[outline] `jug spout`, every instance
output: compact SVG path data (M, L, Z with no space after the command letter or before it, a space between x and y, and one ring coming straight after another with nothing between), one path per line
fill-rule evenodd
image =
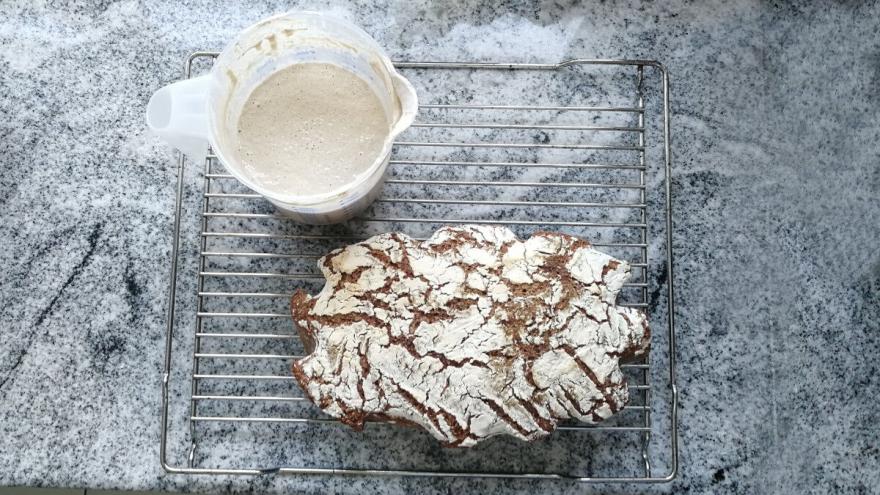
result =
M188 158L198 161L205 160L209 144L209 120L207 102L211 80L209 75L182 81L163 87L153 94L147 105L146 116L148 127L157 135L169 144L184 153Z

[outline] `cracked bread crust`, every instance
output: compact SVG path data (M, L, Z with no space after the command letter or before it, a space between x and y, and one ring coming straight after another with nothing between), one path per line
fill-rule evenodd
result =
M292 298L292 314L308 355L293 364L293 374L307 396L325 412L358 430L368 421L387 421L419 426L448 446L469 447L499 433L530 441L550 434L560 420L572 419L593 424L619 411L628 400L627 385L618 363L648 352L650 336L646 315L636 309L616 306L616 296L630 275L628 264L593 249L587 241L559 233L539 232L522 242L507 228L482 226L445 227L421 243L399 233L383 234L332 252L318 261L327 283L314 298L299 290Z

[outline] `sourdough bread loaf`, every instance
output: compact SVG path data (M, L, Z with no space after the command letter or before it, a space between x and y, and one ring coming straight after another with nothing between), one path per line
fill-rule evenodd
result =
M318 261L327 283L314 298L299 290L292 298L292 313L308 355L293 364L293 373L306 395L325 412L358 430L368 420L389 421L420 426L446 445L467 447L494 435L507 434L527 441L550 434L561 420L573 419L587 423L599 422L623 408L628 399L627 384L618 364L648 351L650 333L645 313L616 305L616 297L630 274L628 264L595 250L587 241L558 233L540 232L521 242L507 227L465 226L443 228L421 243L399 233L383 234L332 252Z

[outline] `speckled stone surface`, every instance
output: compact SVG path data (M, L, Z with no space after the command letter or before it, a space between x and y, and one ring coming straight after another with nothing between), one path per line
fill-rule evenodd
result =
M666 63L673 78L674 197L680 411L681 470L676 482L638 490L681 493L877 493L880 488L880 414L876 404L880 386L880 226L880 120L880 8L876 5L802 7L743 2L638 4L584 6L461 2L443 7L421 2L303 5L338 13L359 23L398 59L552 61L573 57L650 58ZM2 206L0 316L0 485L177 490L199 492L492 493L549 491L571 493L587 491L583 485L493 480L312 477L207 478L165 475L158 462L158 417L175 168L172 153L146 132L141 114L152 91L180 77L181 61L195 49L219 49L236 31L265 16L292 8L279 2L244 8L215 1L176 3L82 3L69 6L15 1L0 4L0 199ZM408 434L368 429L366 440L396 456ZM346 433L315 433L303 442L344 441ZM204 457L221 460L229 452L220 440ZM296 462L297 448L279 444L277 455ZM333 454L340 463L357 463L341 450ZM633 487L603 487L603 491L627 493Z

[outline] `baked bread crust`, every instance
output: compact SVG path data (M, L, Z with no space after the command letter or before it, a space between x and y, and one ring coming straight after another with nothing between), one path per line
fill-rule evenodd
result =
M494 435L507 434L527 441L550 434L561 420L573 419L594 424L619 411L628 400L627 384L618 363L646 353L651 335L644 312L616 305L616 296L630 275L628 264L593 249L587 241L559 233L539 232L522 242L507 228L482 226L443 227L422 244L399 233L383 234L332 252L318 261L327 283L320 293L313 297L300 290L292 297L292 314L308 355L293 364L293 373L306 395L325 412L358 430L369 420L388 421L419 426L446 445L467 447Z

